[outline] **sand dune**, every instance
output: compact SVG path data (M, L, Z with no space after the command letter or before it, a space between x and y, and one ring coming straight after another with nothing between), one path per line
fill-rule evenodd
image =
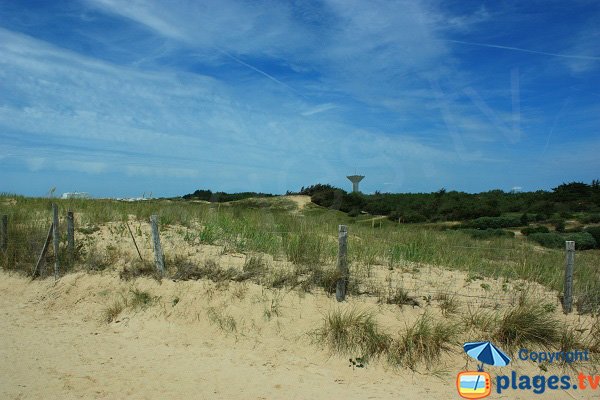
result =
M135 399L338 399L392 399L405 398L442 399L457 398L454 382L456 373L465 366L464 356L452 355L435 374L392 370L381 363L373 363L364 368L350 368L347 359L331 355L312 342L308 333L318 325L324 313L338 305L332 298L322 294L305 294L294 291L267 290L251 283L232 283L224 286L202 281L174 282L165 279L161 284L147 277L131 282L121 281L114 272L101 274L76 273L65 276L56 283L51 279L31 282L24 277L0 273L0 399L64 399L79 398L102 399L130 398ZM111 324L103 321L103 313L112 302L125 298L135 289L152 295L152 304L146 308L126 309ZM382 309L382 319L393 325L421 311L407 307L394 319ZM350 299L343 307L369 307L374 305L363 299ZM219 326L218 320L235 320L235 326ZM531 398L514 396L512 391L510 398Z

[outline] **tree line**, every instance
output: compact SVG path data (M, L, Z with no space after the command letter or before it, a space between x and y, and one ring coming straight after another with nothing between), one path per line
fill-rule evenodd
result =
M595 180L590 184L579 182L564 183L549 191L541 190L533 192L505 192L499 189L475 194L443 189L430 193L384 193L376 192L370 195L359 193L349 193L339 188L326 184L317 184L301 189L297 194L310 195L313 202L324 207L340 210L356 216L361 212L379 215L385 215L396 221L411 223L417 222L460 221L476 219L482 217L498 217L507 213L517 213L525 215L524 219L542 221L558 216L566 218L575 213L600 213L600 180Z

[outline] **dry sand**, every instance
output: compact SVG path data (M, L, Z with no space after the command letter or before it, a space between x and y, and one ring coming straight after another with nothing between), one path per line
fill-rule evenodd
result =
M147 399L186 399L190 398L265 399L343 398L354 399L411 397L446 398L454 393L454 388L430 376L394 373L375 365L353 370L345 359L334 357L312 345L306 334L321 315L302 315L302 308L327 307L327 300L308 295L302 300L292 294L281 308L279 317L265 318L263 304L269 304L272 295L253 285L245 285L246 293L240 301L240 288L215 288L212 283L189 282L164 282L160 285L150 279L140 279L135 284L121 282L116 276L80 274L64 276L55 286L51 279L32 283L21 277L0 274L0 344L0 399L132 398ZM126 294L132 285L160 297L154 305L143 311L125 311L115 323L107 324L101 321L102 310L120 293ZM220 302L226 303L223 313L233 313L238 323L237 333L224 332L209 322L205 310L211 305L220 310ZM180 301L173 306L175 296Z
M331 355L312 342L307 333L319 325L323 314L339 305L325 294L304 294L294 291L266 290L251 283L234 283L222 285L202 281L176 282L165 280L161 283L144 277L130 283L123 281L113 272L100 274L78 273L65 276L56 283L51 279L32 282L23 277L0 273L0 399L132 398L137 399L392 399L458 399L454 385L456 373L465 367L465 356L455 355L444 361L436 374L391 370L382 363L373 363L364 368L351 368L346 358ZM135 289L146 291L154 297L153 304L145 309L126 309L112 324L102 321L104 310L115 301L127 296ZM400 310L380 306L382 320L398 326L419 314L421 310L406 307ZM504 395L493 394L494 398L540 398L534 394L511 391ZM351 299L341 307L378 307L364 299ZM235 329L219 328L216 319L235 321ZM582 398L562 392L543 396L547 398Z

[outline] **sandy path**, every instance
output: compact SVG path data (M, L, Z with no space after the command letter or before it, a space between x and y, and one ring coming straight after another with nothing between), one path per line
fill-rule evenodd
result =
M285 195L287 196L282 196L282 198L295 202L299 209L301 210L307 205L312 202L311 201L311 197L306 195Z

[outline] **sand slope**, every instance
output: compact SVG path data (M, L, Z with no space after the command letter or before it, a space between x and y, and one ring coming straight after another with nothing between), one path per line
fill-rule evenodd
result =
M443 399L458 398L454 386L455 374L465 365L462 357L438 376L390 370L382 364L371 364L365 369L350 369L347 359L330 355L311 342L306 333L315 328L327 310L338 305L326 295L301 294L296 292L267 291L254 284L233 284L221 288L210 282L174 282L166 280L161 283L143 277L133 282L123 282L114 274L69 274L56 283L51 279L31 282L21 277L0 272L0 399L114 399L121 398L144 399L412 399ZM124 311L114 323L102 322L102 313L110 303L128 294L133 289L144 290L156 297L154 303L146 309ZM230 316L237 322L234 330L221 329L208 316L211 312L221 316ZM501 395L493 394L494 398L539 398L532 393ZM267 318L265 310L275 313ZM561 398L571 398L560 392ZM417 312L407 308L405 313Z

